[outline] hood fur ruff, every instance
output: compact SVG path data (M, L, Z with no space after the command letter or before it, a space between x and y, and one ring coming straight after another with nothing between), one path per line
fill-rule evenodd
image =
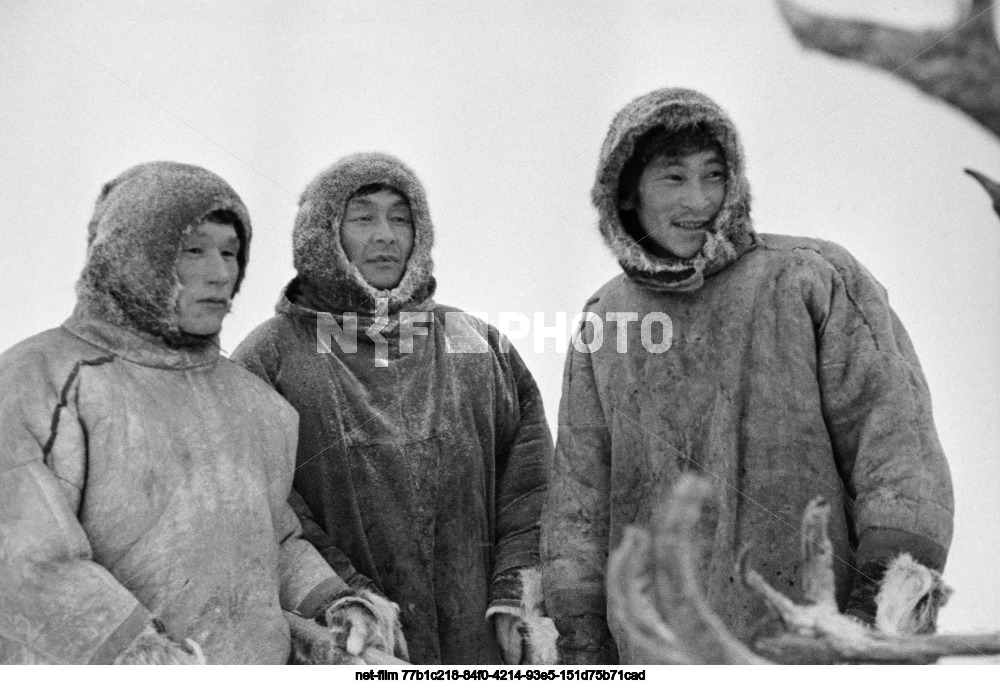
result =
M757 244L750 218L750 190L745 175L744 154L733 123L719 106L699 92L681 88L666 88L649 93L634 100L618 113L612 123L602 149L595 183L592 190L592 202L599 212L599 227L602 235L628 276L645 287L668 291L690 291L701 287L705 277L722 269ZM670 130L704 122L725 153L727 169L726 195L723 205L700 252L691 258L659 257L648 251L627 232L622 223L618 205L618 188L621 172L633 153L636 142L645 133L658 125Z
M239 270L234 295L243 279L249 255L251 224L245 205L232 188L218 176L197 166L164 161L141 164L130 168L104 186L97 200L94 214L88 228L87 260L77 284L77 312L166 343L169 347L186 348L206 347L216 344L215 339L186 334L178 326L177 304L181 288L176 275L176 265L183 235L201 222L205 215L216 210L230 210L237 216L241 225L236 227L241 241L238 256Z
M362 314L375 314L379 298L388 298L388 314L393 315L409 304L419 304L433 295L436 283L432 275L433 265L431 257L433 230L424 189L414 173L398 159L383 153L358 153L341 159L320 174L311 182L302 195L293 235L294 265L307 290L312 289L325 310L336 313L353 311ZM408 201L414 223L414 245L400 283L393 290L379 290L370 285L363 277L357 267L349 262L341 244L340 230L348 200L360 187L374 183L384 183L401 193ZM292 283L290 294L298 289Z

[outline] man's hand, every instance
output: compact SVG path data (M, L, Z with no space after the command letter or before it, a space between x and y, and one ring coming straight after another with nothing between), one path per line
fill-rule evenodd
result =
M188 638L182 644L168 636L158 622L154 621L115 659L114 664L119 665L199 664L206 664L204 656L198 643Z
M371 648L405 660L408 656L406 643L399 622L399 607L394 603L370 590L361 590L356 592L352 590L349 594L341 597L332 602L325 612L325 623L341 648L350 656L361 657L365 650Z
M375 617L371 609L360 600L338 605L327 613L327 626L334 635L339 646L351 656L360 657L366 646L372 642L374 636L377 642L376 647L385 648L378 637Z
M493 617L496 636L504 663L511 665L520 665L524 657L524 639L525 627L521 618L510 614L500 613Z

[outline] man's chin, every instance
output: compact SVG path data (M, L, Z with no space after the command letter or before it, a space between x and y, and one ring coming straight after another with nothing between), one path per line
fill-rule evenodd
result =
M402 281L402 273L394 276L380 273L374 274L368 274L362 273L367 283L375 289L384 290L390 290L395 288Z
M222 320L217 321L180 322L178 326L182 332L195 336L202 337L213 337L221 333L222 325Z

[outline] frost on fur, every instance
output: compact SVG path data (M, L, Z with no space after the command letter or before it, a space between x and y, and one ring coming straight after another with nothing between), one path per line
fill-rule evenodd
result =
M621 545L609 557L607 577L609 616L613 616L631 649L630 664L747 664L771 662L792 664L881 663L933 663L943 656L1000 654L1000 633L974 634L930 634L936 614L950 593L937 574L904 554L890 563L877 596L876 630L839 612L834 593L832 547L827 532L831 504L820 497L811 501L803 514L801 532L803 555L801 568L805 602L799 605L769 585L749 564L745 548L738 561L737 573L780 617L785 631L758 639L751 649L736 639L708 604L697 578L697 531L703 503L713 494L709 480L688 474L678 480L671 493L653 515L649 531L627 526Z
M541 575L537 568L525 568L518 571L518 579L521 590L520 603L517 607L509 606L493 606L486 613L487 619L499 614L508 614L521 620L518 630L521 637L522 647L521 664L539 665L544 664L555 664L559 661L556 645L558 631L552 619L545 615Z
M556 644L558 632L552 619L545 615L541 573L537 568L529 568L521 571L522 593L522 618L525 630L524 639L525 647L524 664L556 664L558 660Z
M165 634L157 630L156 626L150 624L144 630L114 662L118 665L175 665L180 664L189 665L206 664L205 658L199 645L191 639L185 639L185 646L178 643Z
M388 654L393 654L404 659L408 658L408 652L399 617L400 611L398 605L388 599L368 590L361 590L360 592L342 596L334 600L326 610L325 617L327 627L348 654L359 655L368 648L373 648Z
M875 599L877 607L875 626L880 631L891 634L926 634L935 632L938 611L947 603L952 591L942 580L939 573L920 564L904 552L890 563L880 584L880 589Z

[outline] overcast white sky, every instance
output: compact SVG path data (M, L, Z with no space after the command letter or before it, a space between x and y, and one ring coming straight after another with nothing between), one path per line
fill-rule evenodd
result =
M227 351L272 313L279 290L291 276L291 230L299 192L314 175L345 153L383 150L404 159L425 182L436 231L437 300L496 318L501 310L542 315L550 327L560 311L572 318L590 294L620 269L600 240L588 196L601 143L613 114L631 98L657 87L680 84L703 90L727 108L744 135L758 231L830 238L848 248L881 280L913 338L932 390L939 433L952 464L958 506L957 529L946 577L957 592L940 620L944 629L1000 627L999 541L1000 537L1000 225L984 192L960 170L967 165L1000 178L1000 143L964 116L884 74L799 49L768 0L531 1L253 2L0 1L0 263L0 350L66 319L75 302L74 283L84 260L86 226L101 184L138 162L164 158L202 165L226 178L246 201L256 228L248 276L222 336ZM565 348L550 339L538 354L530 338L515 342L538 380L554 428ZM945 24L957 15L951 0L880 1L877 16L912 25ZM809 6L856 13L874 2L802 0Z

